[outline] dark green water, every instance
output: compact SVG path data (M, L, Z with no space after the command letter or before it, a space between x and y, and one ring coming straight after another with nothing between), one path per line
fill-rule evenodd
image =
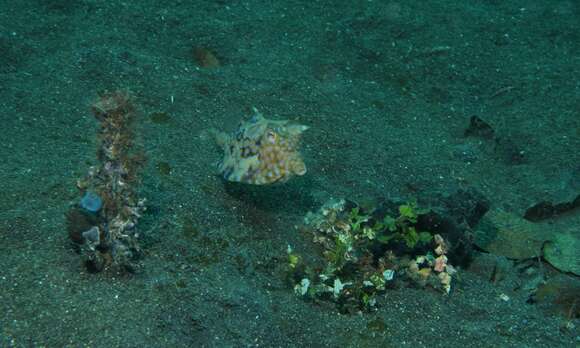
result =
M580 343L578 258L580 246L580 11L578 1L137 1L59 0L3 1L0 9L0 347L470 347L574 347ZM463 215L465 208L484 201L488 214L502 210L514 218L491 243L472 244L482 229L475 221L456 221L466 242L453 247L467 250L449 294L403 283L385 291L371 312L342 314L333 301L306 301L297 296L287 278L287 245L311 261L321 258L321 250L300 227L307 213L318 210L331 196L363 203L418 200L449 216ZM80 199L76 183L97 162L98 124L89 109L101 90L130 90L138 109L134 140L148 158L136 189L149 208L139 222L141 257L134 275L112 271L89 273L68 236L65 214ZM226 183L214 172L221 155L208 133L211 128L230 131L256 107L268 118L293 120L311 127L303 135L301 152L309 172L280 185L250 186ZM468 127L473 116L489 126ZM477 192L477 199L464 196L456 192ZM547 252L545 248L558 248L558 258Z

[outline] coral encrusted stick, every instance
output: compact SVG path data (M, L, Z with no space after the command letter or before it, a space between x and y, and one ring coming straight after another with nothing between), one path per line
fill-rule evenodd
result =
M119 91L102 93L92 107L93 114L100 123L99 138L99 146L97 152L98 165L91 167L86 177L78 181L77 185L81 192L81 200L67 214L69 235L79 246L88 269L95 272L114 267L134 272L139 253L137 222L145 208L145 200L137 197L136 188L138 181L137 172L144 162L144 156L137 154L134 149L134 140L133 125L135 117L135 108L128 93Z

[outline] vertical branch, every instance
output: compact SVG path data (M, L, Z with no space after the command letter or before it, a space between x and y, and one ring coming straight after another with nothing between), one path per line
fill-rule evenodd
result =
M111 266L119 266L124 269L133 270L135 261L140 251L137 240L138 235L136 225L145 208L144 199L139 199L136 192L137 172L144 161L134 153L134 132L135 108L129 93L118 91L102 93L91 107L93 114L100 124L99 135L99 146L97 152L98 165L91 167L86 178L79 181L78 185L83 197L78 205L72 208L78 210L71 216L87 216L83 224L83 229L90 225L89 229L81 230L69 216L69 233L74 241L80 244L89 270L100 271ZM87 224L86 220L95 221ZM73 230L79 230L76 234Z

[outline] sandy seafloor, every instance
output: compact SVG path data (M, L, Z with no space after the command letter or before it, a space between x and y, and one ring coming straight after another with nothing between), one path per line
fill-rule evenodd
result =
M311 241L295 229L307 212L315 210L331 196L354 199L430 197L463 188L478 189L493 205L521 215L529 206L551 195L577 194L580 159L580 7L577 1L226 1L122 1L0 1L0 347L470 347L573 347L580 344L579 320L566 318L546 304L530 304L515 272L496 283L489 282L489 273L464 268L449 297L428 289L402 288L387 292L374 313L340 315L332 304L318 305L299 299L285 281L284 270L287 244L304 253L312 250ZM137 275L88 274L67 237L64 214L78 196L75 183L95 161L97 123L88 110L98 91L118 88L131 90L139 107L138 144L145 149L148 159L139 193L148 200L149 210L142 220L144 257ZM210 128L232 130L254 105L270 118L295 120L312 127L304 135L303 150L308 174L272 188L226 185L213 171L220 152L203 132ZM471 115L486 120L507 143L495 145L483 140L462 137ZM200 68L191 53L194 46L214 51L221 65L216 68ZM152 122L151 113L168 113L169 122ZM480 266L495 255L477 254Z

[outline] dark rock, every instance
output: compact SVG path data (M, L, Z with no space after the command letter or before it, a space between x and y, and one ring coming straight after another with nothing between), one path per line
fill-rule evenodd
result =
M558 275L551 278L539 286L533 297L532 303L536 303L541 307L553 312L559 313L568 320L580 318L580 306L578 305L580 302L580 281L577 277L573 277L565 275Z
M427 202L431 210L426 214L420 215L418 221L418 228L434 233L438 233L450 242L451 246L448 255L451 264L466 267L472 260L472 254L474 249L472 227L476 226L479 221L488 210L490 205L488 200L481 193L474 189L468 189L466 190L458 190L450 194L437 196L433 199Z
M464 134L465 137L477 137L485 139L493 139L495 133L493 128L486 122L477 116L473 115L475 116L471 116L469 125L465 131Z
M494 254L518 260L534 258L541 256L543 244L553 236L554 230L548 226L541 226L528 221L513 213L496 208L488 212L478 225L475 231L475 244L481 249Z
M580 166L563 172L554 178L552 183L548 186L545 194L545 198L541 201L533 205L527 209L524 215L525 219L535 222L555 217L561 214L566 213L575 209L580 208Z
M538 203L527 209L524 215L524 218L530 221L538 221L552 217L555 215L555 208L551 202L542 201Z

